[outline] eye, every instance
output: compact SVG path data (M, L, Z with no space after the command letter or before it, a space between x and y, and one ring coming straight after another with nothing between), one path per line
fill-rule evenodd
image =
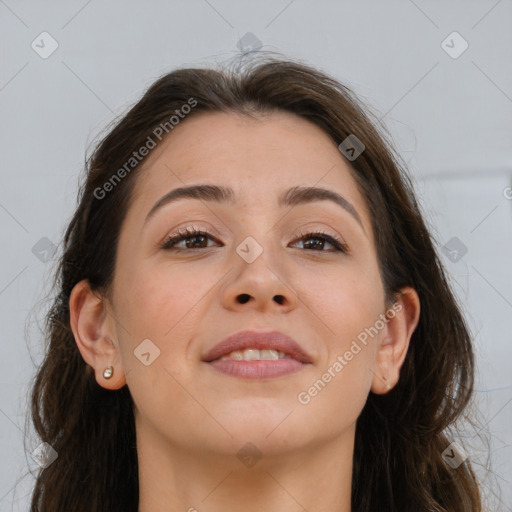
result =
M345 253L349 253L348 245L343 241L339 238L324 232L318 231L311 233L301 234L298 241L313 240L317 243L308 243L309 248L316 247L325 247L325 242L335 247L335 251ZM331 251L327 251L322 250L314 252L333 252ZM319 245L318 241L323 241Z
M170 250L203 249L208 248L207 241L215 239L207 232L192 228L181 230L165 239L161 245L161 249ZM335 247L334 251L345 253L349 254L349 249L345 242L335 236L319 231L310 233L301 234L298 241L308 241L315 240L316 243L308 243L307 246L310 249L321 247L321 250L315 250L315 252L334 252L323 250L326 242ZM177 246L185 240L185 248Z
M191 240L191 242L185 244L185 248L200 248L198 249L208 248L203 243L205 240L207 243L208 238L213 239L209 233L193 228L188 228L181 230L165 239L161 246L162 249L171 250L184 250L181 248L175 248L177 244L184 240ZM200 244L200 247L194 247L194 244Z

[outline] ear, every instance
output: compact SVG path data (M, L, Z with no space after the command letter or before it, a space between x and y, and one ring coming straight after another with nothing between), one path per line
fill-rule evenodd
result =
M71 293L69 301L70 317L70 325L78 348L85 362L94 369L97 383L107 389L118 389L125 385L126 381L122 366L119 350L111 339L115 339L114 331L106 308L108 303L100 294L91 290L89 281L85 279L76 284ZM107 379L102 375L107 366L112 366L114 371L111 378Z
M417 293L412 287L404 287L400 291L394 304L386 312L387 324L378 348L376 363L371 389L375 394L384 394L390 391L397 383L399 379L400 369L405 359L409 346L410 339L418 324L420 313L420 301Z

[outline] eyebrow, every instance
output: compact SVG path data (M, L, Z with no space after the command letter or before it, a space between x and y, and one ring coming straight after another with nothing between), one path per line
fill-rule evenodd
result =
M221 203L234 203L236 199L236 195L232 188L228 187L208 184L199 184L190 186L177 188L172 190L160 198L153 206L146 216L145 223L162 207L169 204L182 199L193 199ZM278 199L278 207L283 208L289 206L295 206L320 201L330 201L340 206L346 211L358 222L365 233L366 233L362 220L354 206L346 198L334 191L327 189L316 187L301 187L297 186L289 189L280 195Z

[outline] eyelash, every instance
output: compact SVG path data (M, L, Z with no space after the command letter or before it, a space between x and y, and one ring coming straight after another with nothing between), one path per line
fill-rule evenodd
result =
M165 239L160 246L160 248L165 250L186 251L193 251L202 249L183 249L172 247L177 243L188 238L195 236L206 236L213 240L213 237L207 232L195 229L196 228L185 228L187 229L181 230ZM338 238L322 231L314 231L316 232L311 232L300 234L298 239L294 242L312 238L316 238L323 239L333 245L336 251L349 254L349 249L345 242ZM319 251L313 250L313 252L332 252L321 250Z

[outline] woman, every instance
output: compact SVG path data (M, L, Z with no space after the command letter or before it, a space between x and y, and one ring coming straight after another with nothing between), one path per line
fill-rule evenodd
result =
M326 74L300 63L267 57L240 70L180 69L159 78L98 145L89 161L78 207L65 234L63 252L56 278L60 290L47 319L49 346L32 391L32 419L39 435L58 455L37 477L31 511L172 511L293 510L356 512L420 511L481 512L479 489L469 460L450 434L472 397L474 360L470 336L420 212L409 179L392 149L351 91Z

